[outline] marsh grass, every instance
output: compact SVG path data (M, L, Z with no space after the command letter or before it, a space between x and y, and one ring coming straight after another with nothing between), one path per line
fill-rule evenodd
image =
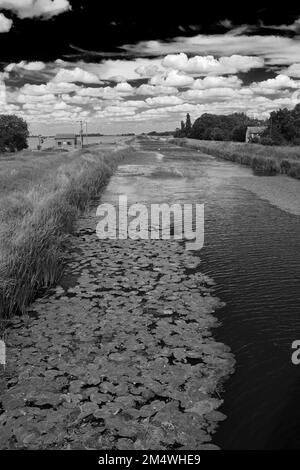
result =
M40 155L21 154L19 161L16 156L2 160L3 165L0 170L0 184L3 180L6 185L1 187L0 198L0 317L5 318L15 313L23 313L30 302L41 288L46 288L54 284L61 274L68 235L73 232L75 222L79 212L84 211L91 200L105 187L114 168L128 150L121 150L104 154L97 148L84 151L75 151L67 155L59 155L51 153L42 159Z
M284 174L294 178L300 179L300 147L285 147L265 146L253 143L249 144L236 142L204 141L183 138L181 139L173 139L172 142L181 146L185 146L198 149L208 154L227 160L239 163L243 165L251 166L255 172L269 175Z

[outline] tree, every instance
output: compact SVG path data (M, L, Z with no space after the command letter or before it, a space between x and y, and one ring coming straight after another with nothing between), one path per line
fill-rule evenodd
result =
M181 125L180 130L178 127L175 132L174 137L185 137L186 135L186 127L184 121L181 121Z
M27 123L21 118L15 115L0 115L0 151L4 152L7 151L13 152L21 150L28 147L27 140L29 133Z
M258 120L249 118L245 113L235 113L228 115L217 115L205 113L194 121L190 135L191 138L207 140L233 140L244 141L245 139L246 130L247 126L256 126L260 124Z
M225 140L225 134L223 130L219 127L213 127L210 133L210 139L213 140L217 141L221 141Z
M245 142L247 127L246 125L238 125L233 128L231 134L231 140L234 141L241 142Z
M271 141L273 145L299 145L300 137L300 104L297 104L293 110L289 110L286 108L280 109L271 113L267 124L267 128L263 135L262 142L264 144L270 144Z
M192 127L190 115L188 112L186 116L185 130L186 136L189 137L191 133Z

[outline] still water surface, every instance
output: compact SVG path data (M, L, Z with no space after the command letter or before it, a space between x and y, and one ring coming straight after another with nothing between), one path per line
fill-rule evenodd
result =
M235 374L225 383L223 412L229 417L221 425L214 439L223 449L265 449L300 448L300 368L291 363L291 343L300 337L300 182L286 177L262 177L254 175L251 169L220 160L191 149L176 147L166 142L145 140L141 140L137 147L142 151L137 158L121 166L111 181L103 197L102 202L116 201L118 194L127 194L130 203L168 202L205 203L205 245L199 254L202 262L199 270L214 278L217 283L217 294L227 305L216 313L222 324L214 333L215 338L230 346L236 357L237 362Z

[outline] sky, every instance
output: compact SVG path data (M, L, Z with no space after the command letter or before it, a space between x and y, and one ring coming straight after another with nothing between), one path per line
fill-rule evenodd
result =
M268 118L270 112L285 107L290 109L300 102L300 7L264 2L234 5L227 2L204 7L202 1L181 2L180 9L174 2L140 2L136 5L132 2L106 5L100 0L0 0L0 114L17 114L27 121L32 134L51 135L60 132L75 132L79 130L79 120L87 122L89 131L113 134L118 133L174 130L189 111L192 121L204 113L228 114L234 112L246 112L249 116L263 119ZM168 7L162 11L162 3Z

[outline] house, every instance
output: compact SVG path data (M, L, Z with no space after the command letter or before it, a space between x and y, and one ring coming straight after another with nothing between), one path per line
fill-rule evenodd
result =
M246 143L250 142L257 141L259 142L262 134L266 129L266 126L256 126L254 127L247 127L246 135L245 140Z
M76 134L57 134L55 137L55 139L56 147L61 148L75 148L77 145L77 138Z

